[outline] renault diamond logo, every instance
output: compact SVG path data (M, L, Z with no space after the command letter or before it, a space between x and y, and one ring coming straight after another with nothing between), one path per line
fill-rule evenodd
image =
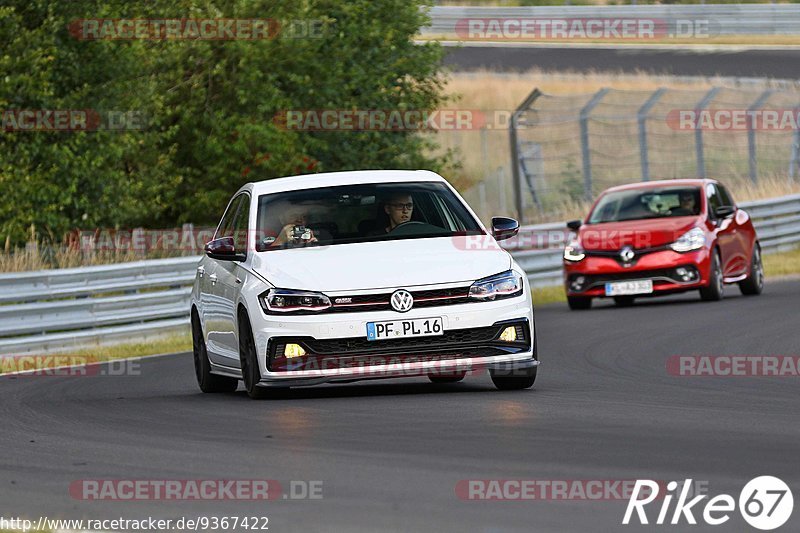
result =
M404 290L396 290L391 296L390 300L391 306L395 311L402 312L407 312L412 308L413 304L413 297L408 291Z
M623 261L627 263L631 262L635 258L635 253L632 247L626 246L620 251L620 256Z

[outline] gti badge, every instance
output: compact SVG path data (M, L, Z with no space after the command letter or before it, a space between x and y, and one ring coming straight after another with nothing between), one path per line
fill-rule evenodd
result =
M624 263L631 263L635 257L635 253L632 247L628 246L624 246L620 252L620 257Z
M412 308L413 304L413 297L408 291L404 290L396 290L391 296L390 300L391 306L395 311L402 312L407 312Z

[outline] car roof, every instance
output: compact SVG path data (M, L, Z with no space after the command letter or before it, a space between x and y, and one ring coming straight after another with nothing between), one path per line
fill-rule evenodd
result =
M247 184L240 190L248 190L255 196L272 193L330 186L402 182L447 182L444 178L434 172L425 170L360 170L358 171L350 171L308 174L277 178Z
M609 188L603 192L610 192L624 190L645 189L675 186L686 186L703 187L710 183L717 183L717 181L712 179L674 179L670 180L664 180L640 182L622 185Z

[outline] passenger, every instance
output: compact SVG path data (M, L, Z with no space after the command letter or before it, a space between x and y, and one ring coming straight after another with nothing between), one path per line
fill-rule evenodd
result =
M313 243L319 242L313 231L307 226L308 218L308 208L302 205L289 203L274 207L278 212L278 217L282 227L278 233L277 237L267 237L262 241L266 246L275 247L298 247Z

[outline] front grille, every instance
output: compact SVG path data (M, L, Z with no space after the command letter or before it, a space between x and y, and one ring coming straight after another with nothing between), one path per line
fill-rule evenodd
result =
M332 307L323 312L361 312L391 310L390 299L392 293L384 293L369 295L337 296L332 299ZM469 287L458 287L454 288L422 290L418 291L410 291L414 300L414 308L441 306L470 302L469 295ZM345 302L341 300L350 300Z
M312 337L279 337L271 339L268 346L268 361L270 370L275 371L295 369L304 361L308 361L312 364L335 363L338 369L341 365L352 364L363 365L372 358L401 361L405 359L424 357L425 361L431 358L453 359L469 357L483 357L508 353L517 353L530 349L530 329L526 320L507 321L486 327L445 331L443 335L435 336L369 341L364 337L356 337L337 339L316 339ZM299 344L306 352L306 356L288 359L282 356L287 343ZM499 340L500 333L509 326L515 326L517 340L512 343Z
M602 257L612 258L619 264L625 266L632 266L636 264L640 258L648 254L666 250L670 247L664 245L662 246L645 248L633 249L635 255L632 261L626 262L620 257L621 250L586 250L584 251L587 256Z
M583 291L602 285L609 282L652 279L655 285L661 283L677 283L679 284L696 282L699 278L696 268L692 266L684 266L683 268L696 272L696 277L689 282L683 281L676 271L676 268L624 272L592 275L576 273L570 275L567 282L571 285L576 282L578 278L583 277L584 281L580 290Z

